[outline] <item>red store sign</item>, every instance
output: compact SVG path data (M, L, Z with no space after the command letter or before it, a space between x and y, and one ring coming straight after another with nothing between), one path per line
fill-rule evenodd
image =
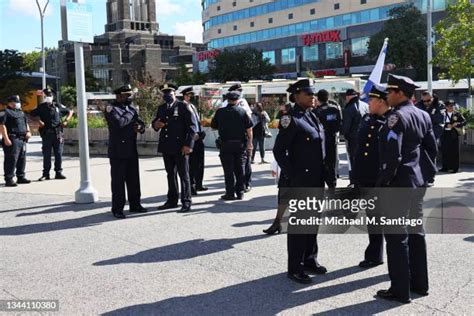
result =
M220 50L216 49L212 50L199 52L197 54L198 61L202 61L215 58L220 54Z
M301 37L304 46L311 46L318 43L331 42L341 42L341 31L339 30L329 30L331 31L327 31L309 34L303 35Z
M313 72L316 78L321 78L325 76L335 76L336 74L336 70L321 70L319 71L315 71Z

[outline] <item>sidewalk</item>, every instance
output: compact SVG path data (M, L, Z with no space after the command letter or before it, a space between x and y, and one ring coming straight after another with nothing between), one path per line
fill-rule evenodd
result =
M59 299L61 315L109 313L115 315L271 315L279 313L293 315L326 313L347 314L395 313L400 314L469 314L474 304L472 271L474 235L427 235L431 289L429 297L414 297L413 304L405 305L374 299L375 291L388 287L387 266L383 265L369 270L361 270L357 267L368 240L366 235L322 235L318 237L320 250L319 261L329 269L328 275L314 277L314 284L307 286L294 284L286 278L286 235L267 237L260 232L271 223L275 213L276 187L269 171L269 165L254 165L254 188L243 201L223 202L218 199L223 192L223 174L217 151L206 151L205 185L211 188L193 199L193 213L177 214L174 210L156 211L156 207L166 200L166 178L162 158L141 159L140 164L143 201L150 213L130 216L125 220L115 220L110 214L110 180L108 158L91 158L91 172L94 187L99 191L100 202L89 205L74 205L74 192L79 186L79 162L77 158L65 157L64 172L68 179L38 182L13 188L5 188L0 178L0 233L1 239L0 272L2 276L0 299ZM456 188L474 194L474 168L465 167L459 174L443 174L437 177L435 186ZM39 139L34 138L29 146L28 177L34 181L41 176L42 164ZM342 186L347 185L347 161L341 160ZM270 151L266 160L272 160Z

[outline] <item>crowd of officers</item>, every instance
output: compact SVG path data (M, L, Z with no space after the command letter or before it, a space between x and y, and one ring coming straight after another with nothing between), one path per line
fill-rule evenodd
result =
M361 101L358 92L352 89L347 90L344 110L330 98L326 90L316 91L310 79L299 80L288 88L291 103L279 109L279 130L273 150L275 159L280 169L279 187L312 188L335 188L339 174L337 145L339 132L343 135L346 143L349 161L351 186L366 188L380 187L413 188L425 188L433 183L436 170L436 155L440 143L443 155L443 171L457 172L459 168L459 140L465 121L461 114L454 109L454 102L448 101L443 108L435 97L426 92L416 107L412 102L416 84L407 77L390 75L386 87L374 85L369 94L369 104ZM168 188L167 201L158 210L177 208L179 199L182 205L178 212L191 211L192 196L209 189L203 185L204 171L204 139L206 135L201 125L192 87L181 90L181 99L177 98L177 86L165 84L160 87L164 102L158 106L152 126L159 134L158 152L162 154L167 175ZM116 100L106 107L105 116L109 131L108 154L111 166L112 214L117 218L125 218L124 209L127 194L131 212L143 213L148 211L141 204L137 134L145 132L145 125L133 104L133 90L127 85L115 90ZM220 197L224 200L241 200L251 188L251 163L253 151L252 111L242 94L242 86L237 84L230 87L224 97L225 101L215 114L210 125L220 134L217 142L225 179L225 194ZM377 292L380 297L406 303L410 301L410 293L428 295L428 282L424 233L422 227L415 232L402 228L394 233L385 235L391 288ZM8 98L8 108L0 113L0 128L5 155L4 168L6 186L12 186L31 182L25 177L26 144L32 136L18 96ZM29 114L39 123L43 156L43 174L39 181L50 180L51 152L55 157L55 179L63 179L61 160L63 140L62 131L74 113L54 101L54 90L45 89L43 102ZM296 282L310 283L312 278L306 273L323 274L328 270L318 262L316 235L288 234L288 277ZM383 232L375 227L369 227L369 242L361 268L370 268L383 263ZM423 193L405 196L398 202L398 215L413 218L422 218L421 203ZM279 208L274 224L264 232L271 234L280 233L282 213Z

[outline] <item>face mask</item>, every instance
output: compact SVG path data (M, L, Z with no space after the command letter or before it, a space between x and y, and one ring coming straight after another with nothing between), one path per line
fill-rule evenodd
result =
M21 108L21 103L15 103L15 109L20 110Z
M44 98L44 102L49 103L53 103L53 97L49 96Z
M131 105L133 101L133 97L131 96L129 96L125 101L125 105Z
M169 104L173 103L174 99L172 95L170 94L165 94L163 97L164 101Z

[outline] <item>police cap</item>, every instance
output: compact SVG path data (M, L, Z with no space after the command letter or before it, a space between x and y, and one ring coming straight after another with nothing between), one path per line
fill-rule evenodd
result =
M387 86L387 90L394 89L400 90L411 96L417 88L420 88L413 80L407 77L403 76L399 76L391 74L389 74L388 79Z
M346 96L359 96L359 91L358 93L355 89L349 88L351 89L347 89L345 95Z
M166 83L160 86L160 90L165 93L166 92L175 91L179 88L174 85L169 83Z
M44 95L49 96L53 96L51 95L56 94L56 91L50 88L47 88L43 90Z
M241 92L237 90L233 91L230 91L226 94L226 98L229 100L238 100L240 98L241 94Z
M20 101L20 97L17 95L11 95L13 96L9 96L7 99L7 102L10 103L10 102L19 103Z
M374 97L382 99L386 99L387 95L387 90L383 86L375 84L371 89L368 95L370 97Z
M194 94L194 91L192 86L187 88L186 88L181 91L181 93L183 96L187 94L192 94L190 93Z
M238 84L235 84L229 87L228 89L229 93L231 91L242 91L242 87L240 83L236 83Z
M309 79L301 79L292 84L290 84L289 89L288 87L287 92L294 94L302 91L307 93L310 94L316 94L316 91L312 83Z
M125 85L120 87L115 90L114 89L114 94L118 95L119 94L131 94L133 93L132 89L130 85Z

